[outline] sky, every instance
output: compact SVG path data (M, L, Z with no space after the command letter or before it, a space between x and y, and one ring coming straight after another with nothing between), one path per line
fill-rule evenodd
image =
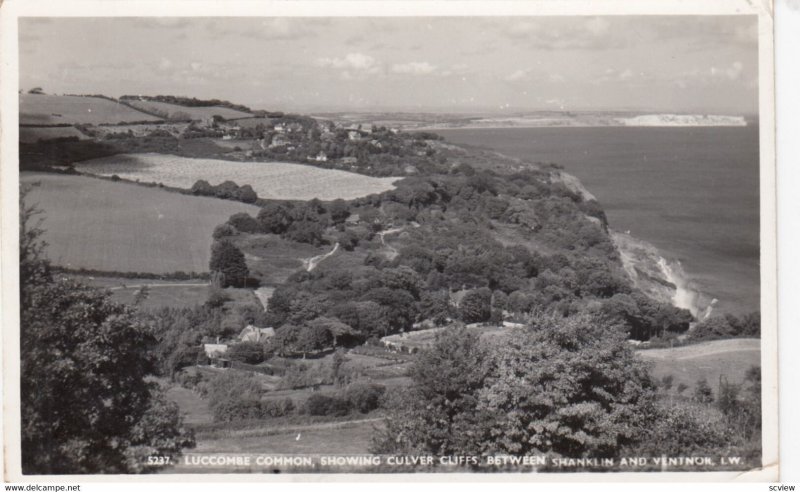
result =
M387 17L155 18L20 18L20 89L40 87L48 94L166 95L225 99L257 109L313 111L518 112L538 110L618 110L736 114L755 114L758 102L757 16Z

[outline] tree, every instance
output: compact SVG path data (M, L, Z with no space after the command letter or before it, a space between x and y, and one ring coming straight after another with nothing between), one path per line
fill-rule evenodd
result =
M282 204L270 202L260 209L257 219L261 225L262 231L266 233L282 234L288 229L292 222L292 218L288 208Z
M336 199L329 205L328 209L331 219L334 224L338 224L343 222L349 217L350 213L348 203L341 199Z
M307 243L316 246L322 245L325 241L323 237L324 227L318 222L307 220L302 220L300 221L293 222L286 235L290 239L297 242Z
M245 212L240 212L230 216L227 223L234 227L238 231L246 233L255 233L260 229L260 225L258 221L247 213Z
M592 316L583 313L565 318L555 313L533 315L527 327L517 331L497 346L495 369L480 393L481 409L495 417L490 425L492 440L486 444L487 451L524 455L534 452L552 452L571 457L614 457L626 446L637 441L652 422L654 391L646 364L637 358L625 341L625 335L612 326L607 326Z
M225 237L233 236L237 234L237 231L235 227L228 223L217 225L212 233L212 237L215 239L221 239Z
M491 305L492 293L487 287L468 291L461 301L459 307L459 313L462 320L466 323L484 322L489 320L491 315Z
M145 379L155 372L155 360L148 354L155 341L132 309L109 301L108 294L68 279L54 279L44 255L44 244L39 240L42 230L32 223L36 211L22 202L20 209L20 325L22 469L27 474L122 473L142 471L141 451L162 456L177 456L182 448L193 446L193 436L184 429L177 407L165 404L156 385Z
M333 340L333 336L324 324L310 324L302 327L298 333L295 345L296 350L300 352L305 356L307 353L324 349L331 346Z
M197 180L191 188L191 192L196 195L210 196L214 194L214 188L208 181L204 180Z
M240 361L249 364L256 364L261 363L264 359L263 345L255 342L241 342L231 346L226 353L227 357L233 360Z
M237 195L237 199L242 202L247 203L254 203L258 200L258 196L251 186L246 184L242 186L238 189Z
M433 347L422 353L412 367L410 374L415 384L405 393L394 393L397 400L387 407L394 409L384 431L377 434L373 441L371 451L377 453L396 453L445 455L476 454L479 450L479 432L485 421L478 407L478 392L484 385L490 370L489 352L480 344L479 337L463 328L448 328L437 334Z
M223 276L223 287L232 286L243 286L246 284L249 272L246 264L244 255L234 244L227 240L213 242L211 255L210 266L211 272L220 272Z

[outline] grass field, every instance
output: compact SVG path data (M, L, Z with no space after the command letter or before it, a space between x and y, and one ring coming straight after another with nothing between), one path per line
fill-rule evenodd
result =
M123 304L132 304L138 292L146 285L148 289L148 297L140 304L143 309L156 309L164 307L189 307L199 304L203 304L208 298L208 285L206 281L200 280L179 281L173 280L147 279L134 279L119 277L103 277L69 274L68 276L88 285L103 289L111 290L111 300Z
M158 114L163 114L165 119L175 118L179 116L186 115L191 119L200 120L210 119L216 114L226 119L247 118L253 116L247 113L225 107L191 107L155 101L145 101L131 100L127 102L131 105L142 110Z
M198 180L203 179L214 185L230 179L241 185L250 184L260 198L273 199L306 200L317 198L322 200L351 199L393 189L393 183L401 178L376 178L338 170L323 169L305 165L280 162L242 162L213 159L188 158L170 155L150 154L121 155L81 162L76 168L82 172L108 176L115 174L123 178L145 182L159 182L165 185L188 189Z
M275 285L285 282L290 275L303 267L303 259L323 254L329 250L329 246L316 247L306 243L298 243L283 239L279 235L264 234L251 236L245 235L235 238L234 242L244 253L251 274L260 280L262 285Z
M40 140L46 140L60 138L76 137L82 140L89 138L74 127L19 127L19 141L25 143L34 143Z
M70 96L23 94L20 96L20 124L47 125L68 123L73 124L91 124L96 125L104 123L113 124L123 122L146 121L157 121L159 118L146 114L126 106L103 98Z
M732 383L740 383L744 378L746 371L753 366L760 366L760 339L733 339L714 341L669 349L641 350L637 352L639 356L654 363L652 375L659 380L665 376L673 375L673 389L682 383L688 386L688 391L692 391L699 379L705 378L715 391L721 375Z
M225 201L207 197L195 197L127 183L115 182L80 176L33 173L20 173L21 183L41 182L29 195L27 203L36 204L45 212L43 226L46 231L44 239L49 243L47 254L56 265L73 268L86 268L107 271L164 273L179 271L192 272L206 272L210 258L211 234L215 226L226 221L229 216L238 212L258 213L257 207L231 201Z

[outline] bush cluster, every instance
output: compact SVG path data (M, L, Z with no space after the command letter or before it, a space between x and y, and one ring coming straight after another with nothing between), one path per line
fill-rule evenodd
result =
M235 398L221 402L213 408L213 417L216 422L232 422L246 420L260 420L281 417L293 414L295 410L294 402L289 398L281 400L262 400L239 398Z
M223 199L238 201L245 203L255 203L259 198L251 186L246 184L241 186L230 180L223 182L217 185L211 185L208 181L202 180L197 180L190 190L194 195L206 196L211 196Z

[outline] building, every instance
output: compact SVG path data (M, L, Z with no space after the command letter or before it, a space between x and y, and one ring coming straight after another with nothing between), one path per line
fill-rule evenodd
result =
M265 328L259 328L252 325L247 325L239 335L239 340L242 342L249 342L260 343L267 340L275 335L275 329L271 327Z
M272 148L289 145L292 141L285 135L280 133L273 136L269 147Z
M226 353L228 349L228 345L223 343L204 343L203 346L205 354L211 359L219 358Z

